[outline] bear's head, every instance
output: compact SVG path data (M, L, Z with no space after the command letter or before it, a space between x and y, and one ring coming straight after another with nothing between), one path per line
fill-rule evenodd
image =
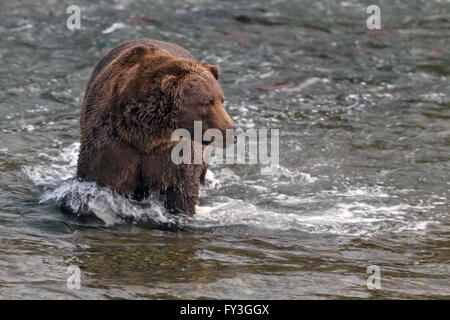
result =
M194 134L194 125L195 121L200 121L202 128L202 134L209 129L214 129L219 130L223 138L222 142L216 141L216 145L220 145L226 147L237 141L237 134L240 130L236 123L230 117L223 106L225 98L222 90L218 82L220 74L219 67L205 63L201 63L190 60L179 60L164 68L164 75L161 79L161 90L170 97L172 102L176 105L177 111L175 116L176 128L180 128L187 129L193 138ZM206 144L210 142L206 141L202 142Z
M136 126L147 131L151 137L161 139L170 139L171 133L176 129L187 129L194 140L194 121L201 121L202 127L202 138L204 132L209 129L217 129L222 133L223 139L222 143L215 141L217 145L225 147L237 142L237 135L240 129L224 109L224 94L218 82L220 74L219 67L193 60L176 58L163 50L158 50L148 47L137 47L132 49L119 59L121 68L126 67L126 71L122 73L121 78L127 80L120 83L117 96L124 119L128 126ZM205 145L211 141L203 141Z

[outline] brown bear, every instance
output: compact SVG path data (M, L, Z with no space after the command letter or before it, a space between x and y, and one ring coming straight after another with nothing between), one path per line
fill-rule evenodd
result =
M197 61L188 51L177 45L166 42L144 38L125 42L114 48L98 62L87 85L80 116L81 140L77 171L78 180L96 182L99 186L108 187L119 194L139 200L148 196L150 191L157 191L163 198L166 206L170 212L194 215L198 199L200 184L203 184L208 165L204 162L200 164L174 164L171 159L171 148L179 142L171 140L171 135L174 130L182 128L187 129L193 138L194 121L202 121L202 130L217 129L225 135L226 130L235 130L236 134L239 128L223 108L224 94L218 82L220 73L217 66ZM95 213L90 211L85 202L75 208L69 204L74 195L68 195L62 200L61 207L63 212L73 214L79 218L95 217ZM206 147L209 142L203 141L201 148Z

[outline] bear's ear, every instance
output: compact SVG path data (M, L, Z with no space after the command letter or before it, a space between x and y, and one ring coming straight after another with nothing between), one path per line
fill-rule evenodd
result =
M216 80L219 80L220 76L220 70L217 66L206 63L202 63L203 66L207 68L210 73L214 76Z
M161 83L161 90L164 92L166 92L172 87L175 82L177 78L176 76L172 75L166 75L162 78Z
M138 46L128 50L123 53L119 58L119 63L123 65L134 65L139 62L142 57L147 53L150 52L151 48L142 46Z

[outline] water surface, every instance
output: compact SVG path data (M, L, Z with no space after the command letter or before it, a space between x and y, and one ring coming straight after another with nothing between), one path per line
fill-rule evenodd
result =
M448 1L260 1L96 1L78 1L82 10L82 30L70 31L65 27L66 9L73 1L20 1L0 3L0 254L0 298L15 299L48 298L52 299L171 298L295 299L314 298L450 298L449 286L450 90L450 6ZM280 164L273 176L260 175L260 165L212 165L195 218L175 220L154 200L139 205L88 184L79 185L70 180L75 174L79 142L79 113L84 90L95 63L111 48L124 40L147 37L178 43L192 52L200 60L219 65L222 72L221 83L226 96L226 109L243 128L280 128ZM109 225L101 227L78 223L60 214L57 197L73 187L98 193L98 208ZM365 8L370 4L380 4L383 30L367 31ZM74 264L82 269L81 291L66 288L67 267ZM380 290L367 290L368 265L380 266L382 281ZM178 224L178 231L162 230L169 222Z

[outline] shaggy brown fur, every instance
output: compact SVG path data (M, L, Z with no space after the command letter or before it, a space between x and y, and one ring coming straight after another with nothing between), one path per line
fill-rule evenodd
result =
M224 95L218 83L219 75L219 67L197 61L188 51L176 45L162 41L147 39L140 39L122 43L110 51L96 66L87 86L80 116L81 142L77 175L79 179L86 181L95 181L98 185L108 187L119 193L139 200L147 196L151 190L157 190L164 197L167 207L173 212L194 214L199 192L200 184L204 182L207 164L174 164L171 160L171 149L177 143L169 140L174 129L183 128L188 129L193 137L193 121L203 121L203 130L214 128L221 130L225 137L225 130L237 127L223 107ZM93 215L84 204L75 211L70 208L67 199L62 204L63 211L72 213L80 217Z

